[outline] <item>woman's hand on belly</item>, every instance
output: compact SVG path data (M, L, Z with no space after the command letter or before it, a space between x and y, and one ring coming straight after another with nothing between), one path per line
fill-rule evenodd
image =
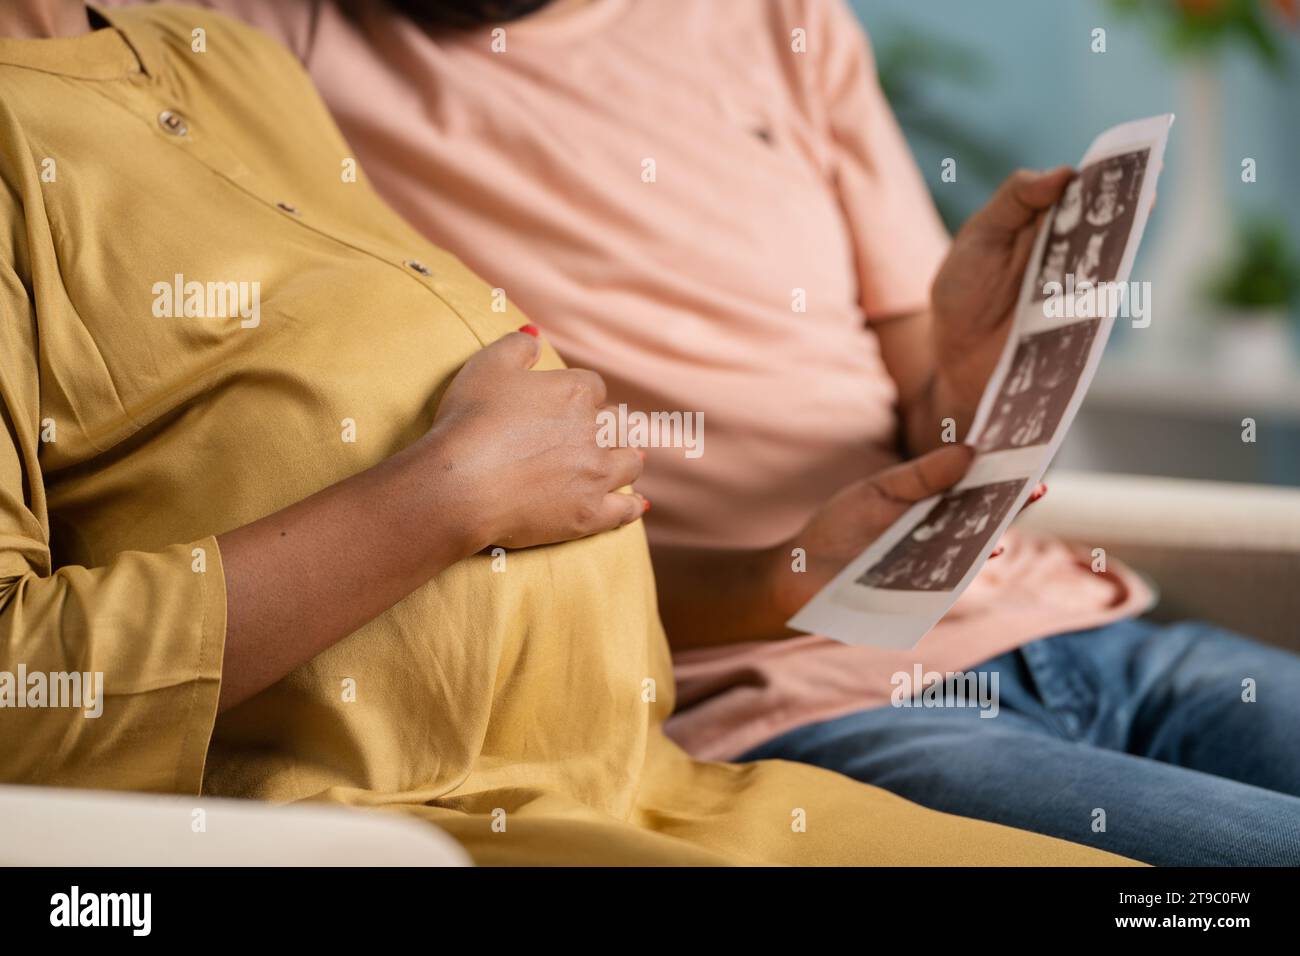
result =
M631 449L597 447L597 414L606 390L598 375L580 370L531 371L539 355L539 342L527 334L512 333L474 355L449 386L427 435L382 463L268 516L218 536L227 600L227 624L219 707L224 710L254 695L379 615L451 565L492 544L520 547L563 541L617 527L640 518L646 507L641 495L616 492L640 476L641 457Z
M617 491L639 478L643 454L631 448L599 447L597 416L606 395L605 384L598 374L583 369L531 370L541 352L536 337L513 332L471 357L446 391L429 434L422 440L438 475L439 494L445 508L455 512L458 525L475 551L494 544L517 548L565 541L618 527L639 519L648 507L641 494Z

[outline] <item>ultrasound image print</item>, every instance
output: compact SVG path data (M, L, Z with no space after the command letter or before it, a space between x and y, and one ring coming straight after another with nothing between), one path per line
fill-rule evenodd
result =
M1026 483L1026 479L1014 479L970 488L945 494L914 529L857 579L857 583L879 589L925 591L949 591L956 587L1003 518Z
M1065 285L1065 274L1074 275L1075 284L1109 282L1116 278L1134 218L1149 155L1149 148L1102 159L1084 168L1068 184L1057 206L1033 288L1033 300L1040 301L1047 297L1044 288L1049 281Z
M1091 319L1023 337L1018 343L1007 375L995 400L990 417L977 443L977 449L984 453L1044 444L1051 440L1063 416L1084 368L1101 320Z

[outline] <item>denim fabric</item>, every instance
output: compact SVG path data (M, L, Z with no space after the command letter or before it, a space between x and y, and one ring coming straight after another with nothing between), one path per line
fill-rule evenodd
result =
M1163 625L1128 619L1105 627L1041 639L973 669L998 675L998 715L988 719L971 707L879 707L791 731L745 754L740 760L785 759L818 765L889 790L931 808L1047 834L1158 865L1300 865L1300 657L1198 622ZM1254 680L1255 703L1242 700L1247 678Z

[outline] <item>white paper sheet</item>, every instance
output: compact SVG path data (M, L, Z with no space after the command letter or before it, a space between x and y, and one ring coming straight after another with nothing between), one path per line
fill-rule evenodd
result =
M1136 252L1151 209L1172 117L1172 113L1118 125L1097 136L1078 165L1079 173L1045 219L1029 260L1007 345L983 395L967 441L978 452L968 473L953 490L914 505L787 622L791 628L832 637L845 643L910 649L940 620L974 578L1043 475L1081 404L1122 304ZM1042 290L1051 282L1059 283L1060 293L1046 298Z

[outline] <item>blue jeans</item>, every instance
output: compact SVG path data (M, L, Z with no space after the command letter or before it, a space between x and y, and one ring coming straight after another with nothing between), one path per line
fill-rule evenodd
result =
M1046 834L1158 865L1300 865L1300 657L1197 622L1163 626L1140 620L1127 620L1100 628L1041 639L974 669L998 677L999 713L987 719L972 707L880 707L790 731L744 755L740 760L785 759L817 765L886 789L930 808ZM1253 680L1255 702L1244 701L1250 687Z

